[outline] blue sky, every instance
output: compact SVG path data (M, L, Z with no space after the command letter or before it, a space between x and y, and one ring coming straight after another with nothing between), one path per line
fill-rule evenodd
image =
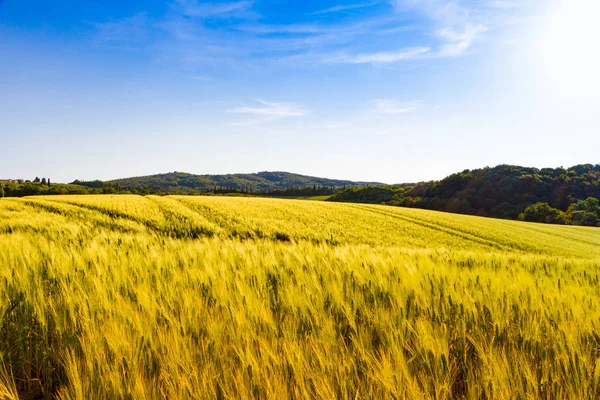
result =
M465 0L313 1L260 0L213 2L191 0L157 1L66 1L0 0L0 178L47 176L56 182L78 179L107 179L172 171L199 173L227 173L281 170L319 176L398 183L441 178L456 171L505 163L542 167L599 162L600 128L597 95L599 90L596 17L600 7L595 0Z

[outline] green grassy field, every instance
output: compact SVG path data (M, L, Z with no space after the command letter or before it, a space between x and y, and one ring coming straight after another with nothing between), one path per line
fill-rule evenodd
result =
M218 197L66 196L0 200L0 399L121 399L263 398L282 399L429 398L506 399L555 398L591 399L600 397L600 229L542 225L391 207L273 199Z

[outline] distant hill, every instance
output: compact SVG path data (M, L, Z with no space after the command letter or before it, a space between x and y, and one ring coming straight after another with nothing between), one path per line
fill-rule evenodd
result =
M72 183L90 187L101 188L108 185L137 191L145 189L152 191L162 191L172 193L184 193L192 191L203 191L219 189L228 190L266 191L281 190L292 188L323 187L339 189L346 187L377 185L382 185L376 182L358 182L347 180L339 180L315 177L285 172L263 172L247 174L209 175L197 175L180 172L172 172L163 174L119 179L105 182L98 181L88 182L76 181Z
M600 226L600 165L585 164L566 168L547 168L541 169L507 165L465 171L451 175L439 181L422 182L414 185L390 185L350 188L333 195L329 201L381 204L429 209L464 214L469 214L507 219L520 219L526 221L578 225Z

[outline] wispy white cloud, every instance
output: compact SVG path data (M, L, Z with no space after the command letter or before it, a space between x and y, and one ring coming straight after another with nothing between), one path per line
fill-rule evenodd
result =
M279 25L265 24L255 24L253 25L241 25L236 28L247 33L263 34L279 34L283 33L300 34L319 34L331 30L317 24L283 24Z
M367 53L353 53L347 52L323 58L323 63L336 64L340 63L351 64L389 64L404 61L425 58L432 59L436 58L457 57L465 53L487 29L484 23L480 22L471 10L460 5L457 1L449 0L389 0L400 15L410 11L419 13L428 19L432 25L431 36L439 38L439 43L427 43L422 46L386 51ZM371 32L386 33L402 33L407 27L400 27L380 29ZM508 0L495 0L499 1L508 3Z
M371 2L340 5L320 10L314 13L315 15L332 13L345 11L366 8L371 7L377 5L381 3L381 1L373 1Z
M229 112L269 116L274 117L297 117L306 115L307 111L299 109L295 105L287 103L273 103L260 99L255 99L264 107L239 107L229 110Z
M421 101L402 102L394 99L377 99L370 102L374 107L373 111L380 113L389 114L405 114L413 112L425 106L425 104Z
M385 52L365 53L353 55L342 54L340 55L324 58L323 63L336 64L364 64L368 63L375 64L385 64L420 58L428 54L431 49L427 47L419 47L415 48L409 48L398 51Z
M199 2L195 0L177 0L176 4L178 9L183 15L191 17L204 17L231 16L245 16L253 4L253 1L243 1L219 3L209 3Z
M389 35L393 34L404 33L415 30L415 26L413 25L399 25L401 26L397 26L389 28L384 28L376 31L375 34L380 35Z
M324 59L339 50L341 46L350 45L360 39L367 40L374 35L395 34L415 28L394 16L382 16L338 23L320 23L316 22L277 24L264 23L250 15L248 18L231 20L216 29L203 22L204 17L190 17L183 14L178 3L173 3L171 12L155 24L166 34L157 42L157 47L161 52L160 61L167 63L177 63L187 69L192 70L199 67L213 71L202 71L217 76L225 69L240 69L254 68L270 63L292 66L321 64ZM250 14L253 10L244 8Z
M435 35L443 41L437 55L440 57L455 57L461 55L471 47L479 36L488 29L482 22L476 20L474 12L468 8L464 7L456 0L390 0L391 4L400 12L411 10L415 11L432 21L435 27ZM496 0L502 2L507 2L504 0Z
M515 0L478 0L479 9L462 7L458 0L370 0L328 8L317 12L324 13L363 8L383 3L391 3L397 11L374 17L356 18L325 23L314 17L302 23L269 24L269 19L257 19L253 0L205 2L201 0L174 0L165 16L149 19L145 14L97 25L96 39L98 43L124 49L152 46L158 54L156 61L176 64L188 74L196 74L199 67L203 73L217 77L227 70L240 70L263 67L268 63L293 67L321 64L369 64L381 66L413 60L458 57L470 49L485 30L490 18L480 16L500 13L484 7L487 3L502 7ZM204 21L216 18L227 20L218 27ZM411 44L402 45L406 31L417 32L406 36ZM415 19L414 11L425 17ZM414 38L421 38L422 42L416 42Z
M145 13L141 13L130 17L116 20L112 20L102 23L93 23L95 29L94 36L94 41L98 44L105 46L124 48L128 48L139 47L145 44L150 40L151 34L151 23Z
M281 24L249 23L237 25L235 30L261 35L295 34L304 35L304 43L311 44L317 43L332 44L344 42L357 37L384 34L391 34L415 29L414 25L407 25L405 21L399 21L397 17L391 16L372 18L350 23L303 23Z
M515 1L509 0L490 0L483 3L484 7L499 9L509 9L518 8L520 4Z
M254 100L262 106L258 107L251 107L243 106L227 110L227 112L232 113L252 115L260 118L235 123L232 125L239 126L253 125L291 117L301 117L307 115L310 111L302 109L291 103L278 103L270 102L260 99Z
M444 57L452 57L459 56L465 52L469 48L470 48L479 35L488 29L482 25L472 26L470 25L465 27L462 31L457 31L451 28L442 29L437 31L436 34L446 42L439 50L438 55Z

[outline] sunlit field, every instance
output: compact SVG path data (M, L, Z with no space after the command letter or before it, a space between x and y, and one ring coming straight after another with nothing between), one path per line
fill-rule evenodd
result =
M0 399L241 398L287 399L426 398L508 399L557 398L590 399L600 397L600 229L541 225L390 207L294 200L212 197L67 196L0 200Z

